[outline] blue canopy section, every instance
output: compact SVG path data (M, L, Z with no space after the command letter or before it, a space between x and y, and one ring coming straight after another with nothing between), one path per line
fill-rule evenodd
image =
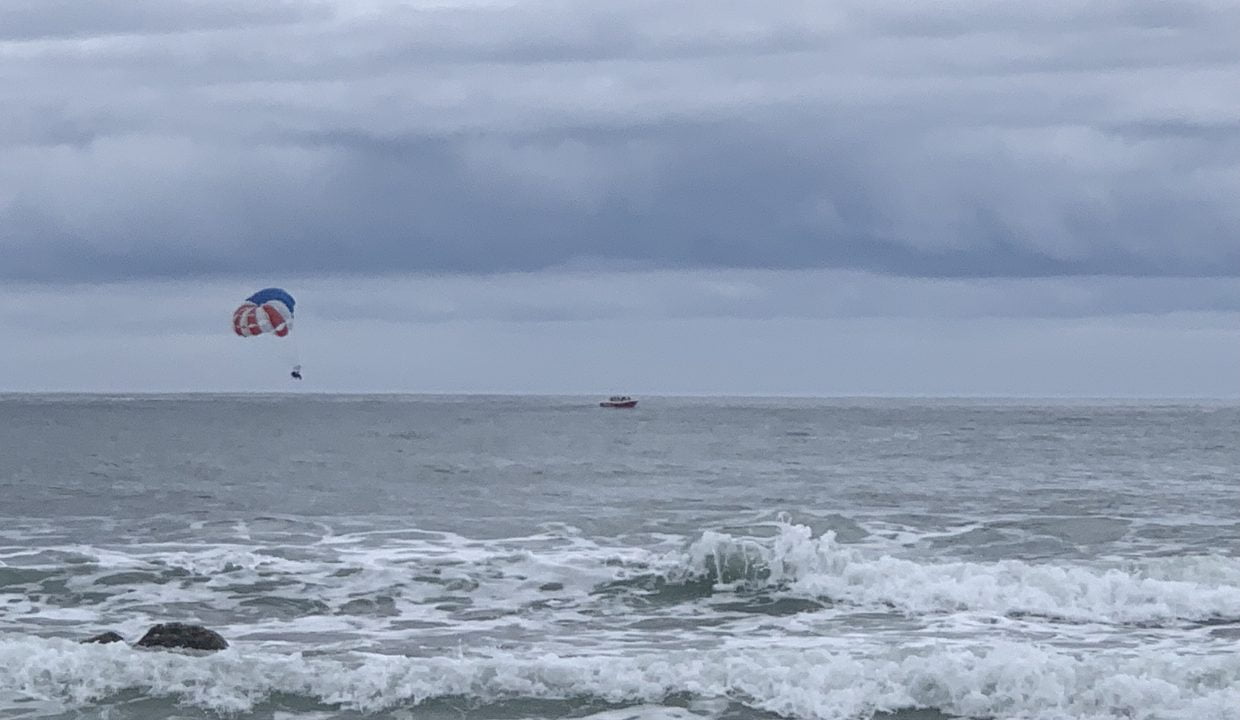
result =
M257 292L249 297L246 301L259 305L274 300L282 302L288 308L290 312L294 312L295 300L288 292L279 288L267 288Z

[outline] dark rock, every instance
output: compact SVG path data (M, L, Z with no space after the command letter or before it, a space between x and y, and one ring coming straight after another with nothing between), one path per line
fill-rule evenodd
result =
M158 648L180 648L200 650L221 650L228 647L228 643L217 633L201 626L179 623L156 624L135 644L139 647Z
M124 642L124 637L113 631L108 631L82 641L80 642L84 644L90 643L105 644L119 642Z

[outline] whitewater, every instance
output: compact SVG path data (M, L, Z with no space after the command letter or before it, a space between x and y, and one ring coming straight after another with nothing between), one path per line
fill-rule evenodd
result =
M270 395L104 396L0 395L0 718L429 718L647 720L948 720L1240 719L1240 405L1217 402L644 398L636 410L598 409L596 398ZM201 623L227 637L231 647L211 655L79 642L108 629L133 642L155 622Z

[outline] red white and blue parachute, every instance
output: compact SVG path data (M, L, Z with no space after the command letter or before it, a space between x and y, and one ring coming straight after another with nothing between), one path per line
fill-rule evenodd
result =
M252 295L239 307L233 312L233 329L238 336L247 337L268 333L284 338L291 332L295 300L288 292L279 288L268 288L259 291Z
M289 337L292 330L295 300L287 291L279 288L267 288L254 293L233 312L233 329L237 336L250 337L266 334L270 334L280 338ZM291 374L294 379L301 379L301 367L297 358L296 343L293 342L292 352L294 365Z

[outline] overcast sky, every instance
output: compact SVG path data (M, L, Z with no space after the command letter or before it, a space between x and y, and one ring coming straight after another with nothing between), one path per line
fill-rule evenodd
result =
M935 0L430 1L4 0L0 19L0 390L287 390L288 343L234 338L227 327L232 308L255 288L281 284L299 297L297 339L309 391L1240 396L1240 5L1232 0Z

